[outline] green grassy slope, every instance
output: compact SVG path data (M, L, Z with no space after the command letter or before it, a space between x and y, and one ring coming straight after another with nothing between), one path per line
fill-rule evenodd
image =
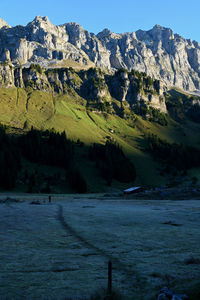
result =
M164 177L160 176L159 163L153 160L150 154L145 150L146 144L143 134L152 133L157 135L161 138L171 143L176 142L200 147L199 131L200 125L189 121L183 123L179 123L168 117L168 126L164 126L144 120L139 116L133 121L123 119L116 115L99 112L94 112L87 110L86 100L74 93L54 96L48 93L40 91L29 91L29 93L22 89L12 88L7 89L0 88L0 123L23 129L26 120L27 129L33 126L39 129L49 129L54 128L58 131L66 131L67 137L75 141L79 139L84 142L87 147L93 143L104 143L108 139L113 139L121 146L125 154L129 157L136 167L137 173L136 184L148 185L155 186L164 184L171 179L166 176ZM88 182L90 191L97 191L106 190L104 181L100 176L93 162L88 161L86 150L80 150L79 160L78 163ZM117 188L121 187L120 183L114 182L112 188ZM194 170L195 174L199 174L198 170Z

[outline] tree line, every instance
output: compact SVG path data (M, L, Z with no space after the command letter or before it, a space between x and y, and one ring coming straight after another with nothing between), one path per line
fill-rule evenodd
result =
M153 134L148 134L147 136L146 134L147 146L147 150L151 153L154 158L163 162L166 166L166 170L170 171L175 169L178 171L186 171L194 167L200 167L200 150L191 146L175 143L168 143L167 141L160 139L157 135Z
M9 190L11 189L15 186L18 174L18 173L21 169L21 157L16 141L12 136L8 136L6 133L5 129L6 129L4 126L0 126L0 186L4 189Z
M27 161L37 165L37 166L44 165L61 168L66 171L66 184L73 190L79 193L83 193L87 192L87 183L84 177L84 173L80 171L77 161L77 155L81 154L74 149L77 147L86 147L79 141L75 142L68 139L65 132L60 133L53 130L40 131L33 128L29 131L21 135L7 134L5 126L0 126L0 188L7 190L11 190L15 187L18 180L22 177L24 182L26 182L28 187L28 192L51 192L51 179L47 179L45 173L43 176L35 170L31 170L23 169L24 161ZM133 182L136 177L136 171L134 165L126 156L118 144L108 139L105 144L94 144L87 149L89 159L95 162L96 166L99 170L101 175L109 186L114 179L120 182ZM59 182L60 176L52 175L54 182ZM37 188L43 185L42 184L46 186L41 189Z
M36 163L40 165L46 165L63 168L66 172L66 182L73 190L81 193L87 191L87 185L85 180L76 164L74 150L75 143L67 138L65 132L59 133L54 130L39 131L33 128L28 132L19 136L6 134L6 127L0 125L0 187L4 189L9 190L14 188L18 179L18 175L22 168L22 162L24 158L32 163ZM29 177L28 191L33 192L36 179L36 174L32 173Z

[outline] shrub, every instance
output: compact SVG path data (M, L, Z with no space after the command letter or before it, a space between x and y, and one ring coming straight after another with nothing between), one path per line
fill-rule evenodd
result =
M41 66L38 64L31 64L30 67L30 69L35 71L41 74L42 74L43 71L42 70Z

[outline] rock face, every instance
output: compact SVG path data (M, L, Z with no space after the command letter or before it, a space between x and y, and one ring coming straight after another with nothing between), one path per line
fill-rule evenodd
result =
M4 20L0 18L0 29L4 27L9 28L10 27Z
M2 65L4 66L0 66L0 86L3 87L13 87L15 84L14 75L14 71L12 67L13 66L7 65Z
M38 16L31 22L24 26L9 27L6 22L0 19L0 62L10 61L15 65L29 66L32 62L39 64L43 67L49 67L53 64L57 64L69 60L74 61L84 66L90 65L92 63L98 67L102 67L110 70L123 68L145 72L155 79L159 79L169 86L176 86L191 91L200 90L200 44L194 41L187 40L178 35L173 33L171 29L165 28L157 25L148 31L139 30L132 33L116 34L106 29L96 35L85 30L78 23L67 23L62 25L56 26L51 23L47 17L42 17Z
M112 74L108 74L97 68L93 68L86 70L75 71L75 70L69 68L51 69L44 70L38 65L32 65L27 68L17 67L16 69L7 63L0 67L0 87L10 87L25 88L27 92L30 89L45 92L51 95L54 94L63 94L68 93L70 89L77 93L81 97L87 100L87 102L99 105L108 105L109 107L113 106L113 98L118 101L119 107L123 108L125 106L131 109L137 106L151 106L165 113L167 113L162 83L157 80L154 81L145 74L143 74L134 71L130 72L123 70L119 70ZM113 112L117 110L113 107Z

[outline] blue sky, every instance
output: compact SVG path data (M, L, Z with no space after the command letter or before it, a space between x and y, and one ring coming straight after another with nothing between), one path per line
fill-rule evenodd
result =
M126 0L101 0L97 1L93 0L36 0L31 1L23 0L0 0L0 17L7 21L11 25L25 25L37 15L48 16L51 22L57 25L69 22L77 22L90 32L97 33L105 28L109 28L110 30L118 33L135 31L139 29L148 30L152 28L155 24L159 24L165 27L170 27L174 32L179 34L186 38L191 38L200 42L200 0Z

